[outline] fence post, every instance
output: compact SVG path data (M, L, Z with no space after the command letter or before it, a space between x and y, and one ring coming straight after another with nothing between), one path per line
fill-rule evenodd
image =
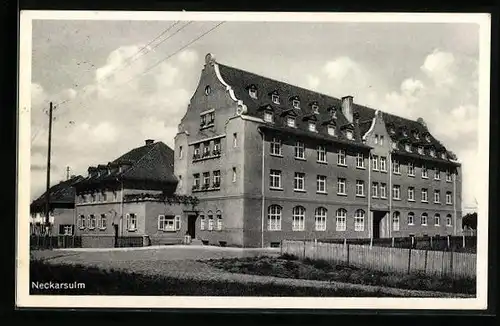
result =
M448 234L447 239L447 247L449 250L450 246L450 237Z
M430 248L433 249L433 236L431 236L430 239Z
M462 247L465 248L466 247L465 238L465 234L463 234L462 237Z
M411 240L411 245L410 249L413 248L414 244L414 238L412 235Z
M307 258L306 257L306 240L304 240L303 243L303 259Z
M395 240L394 237L392 237L391 246L394 247Z
M346 245L347 255L347 266L349 266L350 260L350 256L349 249L350 245L348 244Z
M427 270L428 258L428 250L425 250L424 265L424 273L427 274Z
M453 249L450 252L450 276L453 276L453 255L454 257L453 252L454 252Z
M408 274L410 274L411 268L411 253L412 249L410 247L409 251L408 260Z

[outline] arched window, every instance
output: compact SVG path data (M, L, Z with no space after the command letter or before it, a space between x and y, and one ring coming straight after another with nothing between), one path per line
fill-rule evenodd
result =
M336 211L336 231L345 231L346 229L346 220L347 212L345 209L341 208Z
M222 230L222 214L220 210L219 209L216 213L217 221L217 230Z
M448 214L446 217L446 226L452 226L452 218L451 214Z
M86 222L85 224L86 219L84 215L80 215L79 217L79 221L78 225L80 229L84 229L85 227ZM38 222L37 223L38 225Z
M355 231L364 231L364 223L365 213L363 210L359 209L357 210L356 210L354 218L355 226Z
M96 218L94 214L91 214L89 217L89 224L88 228L91 229L95 229L96 225Z
M415 213L411 212L409 213L408 214L408 221L407 219L408 225L414 225L414 214Z
M305 228L305 208L301 206L297 206L293 208L292 223L292 230L295 231L303 231Z
M98 225L99 229L103 230L107 228L107 219L106 214L101 214L100 217Z
M206 224L205 216L203 212L201 212L199 216L200 218L200 230L205 230L205 222Z
M322 207L318 207L315 211L315 230L318 231L324 231L326 230L327 210L326 208Z
M281 207L277 205L272 205L268 207L268 230L273 231L277 231L281 230L281 225L282 207Z
M213 212L209 210L207 213L208 221L208 230L211 231L213 230L213 222L214 224L213 217Z
M440 224L440 214L436 213L434 217L434 222L435 226L439 226Z
M427 213L423 213L421 216L421 225L422 225L426 226L428 221L428 217Z
M393 213L393 217L392 221L393 227L393 231L399 231L400 227L400 212L397 211Z

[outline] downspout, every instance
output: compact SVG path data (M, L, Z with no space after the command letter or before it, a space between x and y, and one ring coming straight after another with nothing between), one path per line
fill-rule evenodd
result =
M371 211L371 202L372 192L371 171L371 150L368 155L368 186L367 184L368 190L368 211L367 211L369 219L369 228L370 246L371 248L373 241L373 215Z
M457 199L456 190L456 177L458 173L458 168L457 170L457 174L454 173L453 176L453 205L454 219L453 234L456 235L457 235L457 220L456 201L456 197Z
M393 164L392 158L392 154L390 151L389 156L389 163L390 167L388 173L389 171L389 186L387 191L389 192L388 197L389 195L389 215L387 221L389 239L392 235L392 199L393 195L392 190L393 192L392 185Z
M77 223L77 193L75 188L74 201L74 217L73 231L72 229L73 242L74 244L74 239L76 235Z
M121 182L121 196L120 201L121 199L120 218L120 236L123 237L123 204L124 206L123 200L124 196L123 189L123 181L119 181Z
M262 161L261 170L261 248L264 248L264 229L265 225L264 221L265 207L265 180L264 176L265 162L265 139L264 134L259 128L259 133L261 134L262 138L262 151L261 156L262 154L261 163Z

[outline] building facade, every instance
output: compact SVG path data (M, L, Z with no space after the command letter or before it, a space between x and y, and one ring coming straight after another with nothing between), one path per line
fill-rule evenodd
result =
M186 233L192 230L194 238L194 222L196 214L196 198L189 196L178 196L175 192L178 182L173 173L173 150L163 143L147 139L145 145L132 150L111 162L88 168L88 176L76 186L76 212L75 216L76 234L82 237L82 247L107 247L136 245L140 246L181 243Z
M200 199L196 228L196 236L205 243L249 247L274 246L284 239L378 238L389 237L457 234L461 229L461 166L454 155L431 134L422 119L414 121L355 104L351 95L338 99L218 63L211 54L207 54L198 85L181 121L175 139L175 175L180 181L176 192L187 195L195 195Z

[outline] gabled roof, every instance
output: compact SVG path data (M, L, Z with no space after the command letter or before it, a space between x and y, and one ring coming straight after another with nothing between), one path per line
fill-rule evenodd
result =
M145 183L164 184L177 184L178 180L173 174L174 168L174 151L162 142L156 142L135 148L114 160L106 165L107 169L101 174L91 174L78 184L78 189L111 181L136 181Z
M278 94L280 98L280 113L293 108L291 99L297 98L301 101L300 110L293 110L298 116L296 129L309 133L307 123L302 122L304 117L313 114L311 103L315 102L319 107L319 114L315 114L322 123L331 119L331 110L336 108L337 114L336 126L342 128L350 123L341 110L342 100L337 98L262 76L236 68L217 63L221 77L232 88L237 99L241 100L247 107L247 115L257 117L261 115L259 108L270 103L270 94ZM380 111L387 126L391 124L395 127L396 134L390 134L392 141L399 142L403 137L400 131L402 127L406 128L410 141L415 144L423 139L425 143L433 145L438 152L449 152L435 137L430 136L430 142L424 139L424 134L429 132L423 121L415 121ZM355 137L356 141L362 142L362 136L369 130L376 111L374 108L352 103L353 114L357 115L359 123L354 123ZM255 85L257 92L257 99L251 97L247 89L249 85ZM415 139L412 134L415 130L419 133L420 139ZM344 135L340 134L336 139L342 139ZM426 151L426 156L430 157Z
M84 177L79 175L78 176L74 176L67 180L61 182L49 188L50 200L51 207L68 207L74 205L75 191L75 185L82 181ZM31 211L42 211L45 209L46 201L46 192L31 203L30 208Z

